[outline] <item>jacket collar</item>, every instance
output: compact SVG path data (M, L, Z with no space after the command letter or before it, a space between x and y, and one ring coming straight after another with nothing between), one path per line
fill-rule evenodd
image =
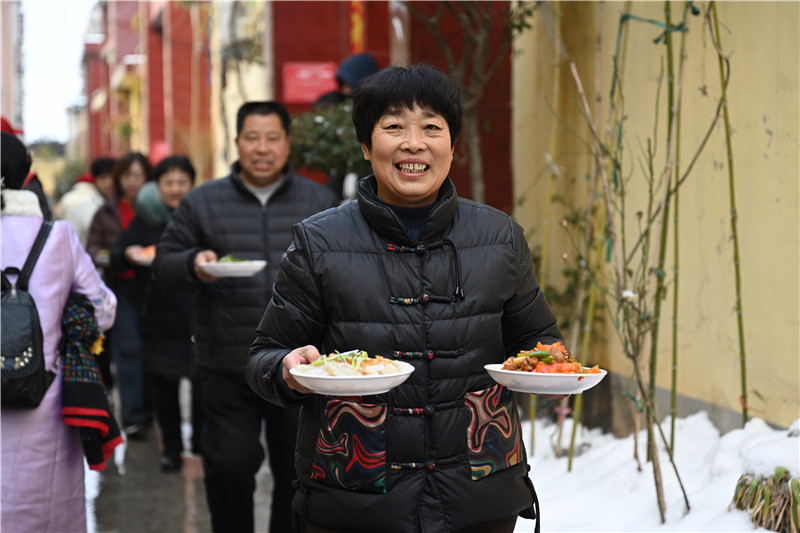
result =
M357 199L360 211L373 228L392 242L400 244L413 245L405 228L390 207L379 201L377 195L377 181L373 174L360 180L358 184ZM448 177L441 186L434 206L428 218L420 238L421 243L430 242L440 239L451 224L457 210L458 198L454 184Z
M247 187L240 174L241 168L239 161L235 161L231 166L231 170L230 177L233 182L240 190L249 195L253 194ZM275 191L277 193L286 187L288 183L292 180L293 173L290 162L284 166L279 184Z
M33 217L43 218L43 214L37 196L34 192L26 190L2 189L3 202L2 215L32 216Z

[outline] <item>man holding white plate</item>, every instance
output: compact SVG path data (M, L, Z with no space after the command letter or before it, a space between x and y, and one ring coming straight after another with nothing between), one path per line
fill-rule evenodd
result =
M328 188L293 173L288 163L291 143L289 114L282 104L273 101L244 103L237 112L237 145L239 160L232 165L230 176L200 185L183 198L158 245L153 270L155 279L167 289L194 292L193 338L198 373L203 380L204 423L201 440L207 498L214 532L252 532L254 528L253 497L256 476L265 455L259 440L265 422L274 487L270 531L281 532L291 530L290 502L293 492L291 485L296 476L292 463L298 411L266 404L249 389L243 378L249 345L266 301L269 301L280 259L290 243L292 225L339 202Z
M275 287L253 343L246 378L252 389L272 404L287 406L302 405L295 461L300 480L292 506L296 516L295 531L314 533L368 532L512 533L518 518L538 516L538 502L531 482L513 393L493 380L484 367L537 345L563 341L554 316L537 282L523 229L506 213L459 197L448 175L461 125L462 99L454 80L430 66L389 67L363 80L353 96L353 119L365 159L371 161L374 174L359 181L357 200L309 218L293 228L293 243L282 260ZM341 396L317 393L297 382L292 369L334 352L356 350L406 362L415 368L404 381L390 390L373 394L355 385Z

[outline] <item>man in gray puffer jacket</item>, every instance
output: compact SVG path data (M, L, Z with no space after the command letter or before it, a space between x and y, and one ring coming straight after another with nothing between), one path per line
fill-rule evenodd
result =
M288 163L290 147L290 117L284 106L276 102L247 102L238 111L236 141L239 157L226 178L210 181L188 193L176 210L158 245L152 271L156 280L168 290L181 290L195 292L193 331L197 370L202 381L204 424L201 440L207 498L214 532L252 532L254 527L253 500L256 474L264 458L264 451L259 441L265 420L271 468L275 480L270 531L279 532L291 530L291 514L288 508L293 492L292 483L296 477L292 464L298 412L266 404L251 392L243 379L249 346L266 301L270 298L273 284L281 259L291 241L291 227L305 218L337 204L336 196L325 187L291 172ZM264 260L267 267L249 277L217 277L208 273L206 263L214 263L227 254L241 260Z
M510 533L520 515L531 519L539 510L530 478L513 392L494 382L483 367L541 343L549 344L562 339L554 316L535 278L529 249L522 228L504 212L459 197L448 175L460 126L462 105L458 88L450 78L426 65L411 67L392 66L364 80L354 96L353 118L365 158L371 161L374 174L359 181L358 200L314 216L297 225L251 351L246 377L252 389L272 404L301 407L296 459L300 485L293 501L297 530L312 533L369 532ZM319 359L320 354L355 349L408 362L415 370L404 383L388 391L343 397L317 394L300 384L289 371Z

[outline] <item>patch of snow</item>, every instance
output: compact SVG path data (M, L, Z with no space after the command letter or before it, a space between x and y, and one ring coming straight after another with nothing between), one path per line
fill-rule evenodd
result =
M572 470L568 471L568 457L555 454L559 441L557 424L537 419L534 424L534 450L530 445L530 422L523 422L523 435L531 466L530 477L536 488L540 503L543 532L707 532L755 532L768 530L754 527L747 512L729 508L737 481L743 473L772 476L777 466L783 466L797 478L800 458L800 432L772 428L761 419L751 419L744 428L721 435L704 411L685 418L676 420L675 449L674 459L678 472L677 476L662 441L658 436L659 456L666 504L665 521L661 523L651 463L646 461L647 434L645 430L639 431L637 447L641 470L634 456L634 435L619 439L596 430L577 427L575 447L583 452L573 458ZM560 447L567 449L572 431L572 419L567 419L561 432ZM514 533L528 533L534 531L534 521L519 519ZM661 425L669 442L670 422L668 417ZM689 506L687 510L680 484L686 489ZM800 419L791 428L800 428Z

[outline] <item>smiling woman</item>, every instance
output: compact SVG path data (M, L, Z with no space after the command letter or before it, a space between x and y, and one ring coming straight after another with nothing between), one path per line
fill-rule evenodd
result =
M442 115L416 105L411 109L403 108L395 112L385 114L374 127L371 138L371 149L364 143L362 149L365 159L371 161L378 185L378 196L388 203L403 207L420 207L433 203L441 185L448 176L454 148L451 141L448 123Z
M419 65L412 69L390 67L382 71L381 76L367 77L359 86L358 94L369 94L369 98L354 98L353 117L364 158L371 162L376 178L379 198L389 204L401 207L420 207L432 204L443 182L448 176L453 157L455 139L460 135L462 103L457 85L443 82L441 78L431 74L436 70L426 65ZM403 87L411 84L416 87L415 92L404 91Z
M69 137L68 108L85 103L81 64L88 26L95 0L73 0L65 1L25 1L20 3L22 15L22 50L21 59L25 61L19 71L23 72L21 81L23 109L23 119L20 125L28 142L41 139L46 139L66 142ZM58 36L54 40L48 36Z
M292 506L310 533L353 531L353 516L359 517L359 530L390 532L417 531L420 524L433 531L510 533L519 519L538 516L538 499L530 481L514 393L493 380L485 369L526 347L564 341L534 275L531 256L522 228L500 210L459 197L448 175L461 122L462 100L454 80L428 65L391 66L363 80L354 93L353 118L364 157L371 162L375 174L359 180L357 199L304 220L293 227L293 242L282 257L273 295L258 328L246 374L251 389L276 406L303 405L295 457L300 486ZM356 348L403 364L409 373L402 381L363 390L364 377L316 376L325 383L312 383L299 369L313 367L323 354Z

